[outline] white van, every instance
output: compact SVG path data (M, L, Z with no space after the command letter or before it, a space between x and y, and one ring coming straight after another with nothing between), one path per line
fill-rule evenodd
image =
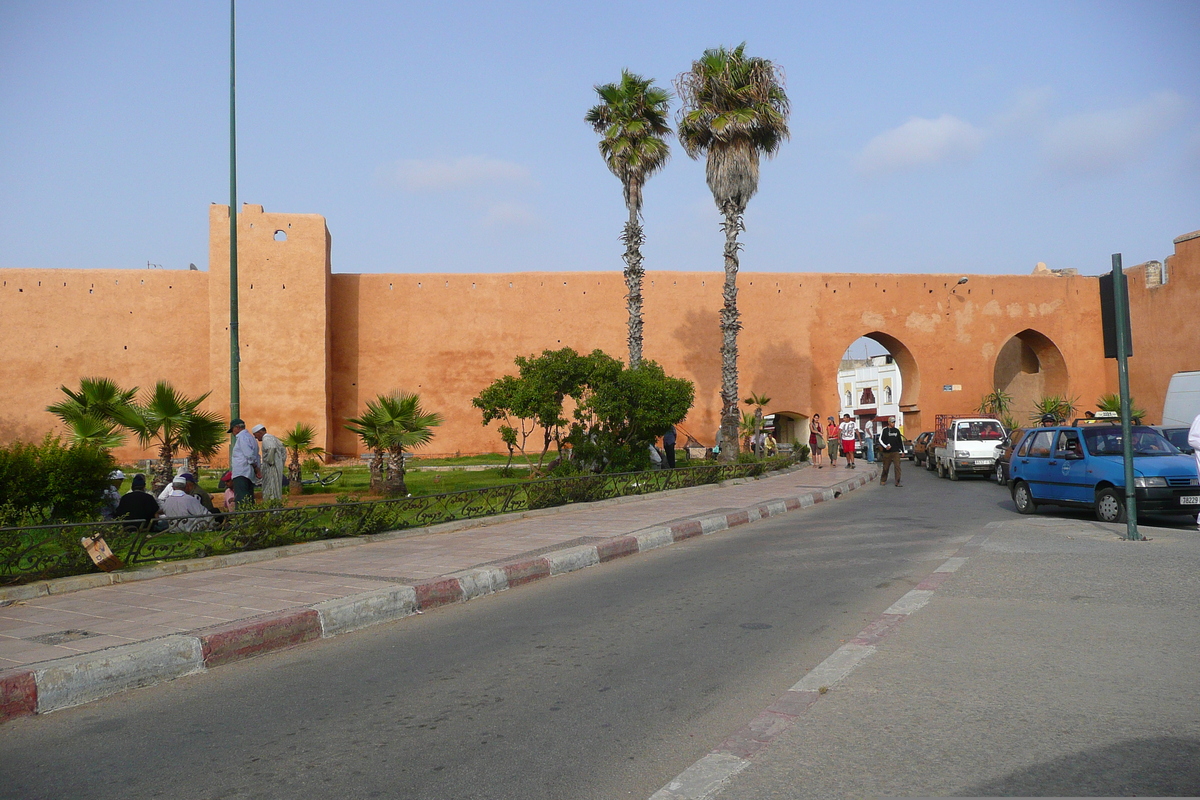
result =
M1162 420L1162 427L1189 427L1200 412L1200 370L1175 373L1170 380L1165 399Z

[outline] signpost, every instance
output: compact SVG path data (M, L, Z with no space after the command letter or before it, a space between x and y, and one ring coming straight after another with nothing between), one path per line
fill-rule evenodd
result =
M1112 255L1112 272L1109 280L1101 279L1101 298L1104 305L1106 284L1111 285L1112 319L1111 335L1115 345L1119 382L1120 414L1122 434L1125 483L1125 505L1127 521L1127 539L1135 541L1141 539L1137 526L1137 510L1133 455L1131 408L1128 376L1127 359L1132 351L1131 333L1126 279L1122 269L1122 257L1120 253ZM1104 320L1106 342L1110 334L1108 320ZM1110 357L1106 346L1106 357Z

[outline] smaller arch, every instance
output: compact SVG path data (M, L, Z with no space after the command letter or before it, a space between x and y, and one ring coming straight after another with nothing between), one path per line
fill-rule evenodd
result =
M1020 422L1031 413L1035 404L1044 396L1068 396L1069 374L1062 352L1048 336L1033 329L1026 329L1011 336L997 353L993 375L995 389L1012 396L1011 408L1015 418Z

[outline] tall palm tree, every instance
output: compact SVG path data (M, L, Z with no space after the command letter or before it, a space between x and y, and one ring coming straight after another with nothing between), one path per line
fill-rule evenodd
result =
M298 491L302 481L301 468L301 456L319 458L325 456L325 451L320 447L313 444L316 437L316 432L314 426L303 423L297 423L295 427L281 438L281 442L290 454L289 468L289 482Z
M627 286L629 366L634 369L641 362L643 335L642 306L642 283L644 272L641 252L644 236L640 220L643 187L647 179L667 163L670 153L666 137L672 133L668 121L670 93L654 85L652 81L623 69L620 82L594 86L602 102L589 110L584 118L602 138L599 144L601 154L610 170L622 183L629 216L621 238L626 247L623 257L626 265L624 273Z
M381 395L367 402L367 412L360 417L348 419L345 427L360 436L366 445L374 450L376 456L371 466L372 491L379 489L384 493L407 495L408 491L404 479L404 452L427 444L434 436L432 428L442 424L441 414L425 411L420 404L419 395L397 391L390 394ZM386 467L378 465L385 453L387 457Z
M154 389L148 393L142 401L130 404L127 408L117 410L115 421L134 432L143 448L158 444L159 459L153 470L153 489L157 493L171 481L173 472L172 462L177 451L187 446L189 439L189 426L194 425L196 416L205 412L199 412L199 405L209 396L207 392L198 398L191 399L174 388L168 381L158 381ZM201 436L195 435L198 442Z
M760 155L773 156L789 135L788 125L789 105L780 68L768 60L745 56L745 42L730 50L723 47L709 50L675 81L681 104L677 138L692 159L706 155L706 180L724 220L721 226L726 238L724 253L725 276L720 326L722 331L722 460L734 460L737 454L738 404L737 335L741 327L737 306L738 234L744 229L743 215L748 202L758 189Z
M118 412L129 407L138 392L137 386L126 391L109 378L82 378L77 392L65 386L59 388L67 398L46 408L70 428L72 440L77 443L88 442L97 444L106 449L112 449L124 443L125 437L116 418Z

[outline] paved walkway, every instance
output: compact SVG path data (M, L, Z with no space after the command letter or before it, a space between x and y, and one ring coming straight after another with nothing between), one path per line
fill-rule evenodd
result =
M879 475L873 464L856 469L805 466L767 477L468 522L352 540L339 540L173 564L127 573L61 580L0 592L0 721L23 713L42 713L308 640L343 632L587 566L833 499Z

